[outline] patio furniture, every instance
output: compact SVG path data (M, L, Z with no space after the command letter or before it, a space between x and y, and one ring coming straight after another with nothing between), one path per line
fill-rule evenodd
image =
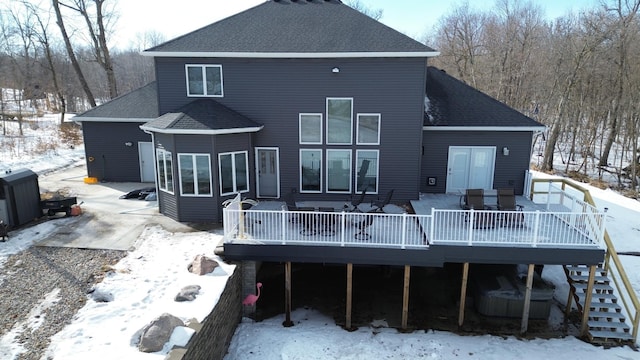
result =
M299 220L302 225L302 228L300 232L301 235L309 236L317 234L318 230L319 218L319 214L315 213L315 208L307 207L300 207L297 211L301 212Z
M352 196L350 202L351 208L344 209L348 212L362 212L359 208L358 206L363 202L365 197L367 188L365 187L361 193L360 196Z
M461 202L461 205L464 210L468 210L472 209L479 210L491 210L490 206L485 205L484 200L484 189L466 189L464 197Z
M367 228L371 226L373 222L373 216L364 216L362 220L363 221L357 222L355 226L358 231L354 234L354 237L359 240L364 240L368 239L372 236L371 235L367 233Z
M336 210L331 207L321 207L317 210L321 213L320 216L320 230L321 234L327 236L334 235L336 232L334 227L337 219L335 214L331 214Z
M287 211L299 211L299 208L297 207L293 193L289 193L284 196L285 204L284 206ZM289 218L289 222L294 223L298 222L300 217L296 214L292 214Z
M383 212L383 208L390 203L394 190L395 189L391 189L386 195L383 199L378 199L371 202L371 206L373 207L373 211L372 209L371 212Z
M497 190L497 201L498 209L506 212L501 214L501 226L510 227L519 227L524 226L524 213L518 213L523 211L523 206L516 203L514 188L501 188Z

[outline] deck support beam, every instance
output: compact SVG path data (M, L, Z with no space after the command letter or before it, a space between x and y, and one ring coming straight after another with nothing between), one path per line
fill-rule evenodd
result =
M351 319L352 321L352 282L353 264L348 262L347 267L346 292L346 309L345 330L351 330L352 328Z
M587 287L585 297L584 303L582 307L582 315L581 328L580 335L585 338L588 334L588 328L589 330L588 322L590 310L590 305L592 300L593 294L593 289L595 281L596 265L591 265L589 269L589 274Z
M524 334L528 329L528 324L530 309L531 297L535 264L529 264L528 268L526 286L525 297L523 307L523 311L521 327L521 333Z
M285 320L283 323L283 327L290 327L294 325L291 319L291 311L292 307L291 296L291 270L292 266L291 262L286 262L285 265Z
M407 330L408 320L409 293L410 281L410 269L411 269L409 265L405 265L404 270L404 277L403 300L402 319L401 330Z
M460 304L458 322L458 326L460 327L463 325L465 312L466 302L466 295L468 279L469 265L470 263L466 262L463 264L462 281L461 287Z

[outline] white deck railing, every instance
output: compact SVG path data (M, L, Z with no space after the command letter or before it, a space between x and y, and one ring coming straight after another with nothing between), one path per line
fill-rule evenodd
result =
M604 214L590 211L584 212L499 211L449 210L433 209L430 215L337 212L321 212L270 210L241 210L240 206L229 205L224 210L224 224L225 242L241 242L261 244L347 246L410 248L427 247L431 244L479 246L548 247L601 247L604 223Z

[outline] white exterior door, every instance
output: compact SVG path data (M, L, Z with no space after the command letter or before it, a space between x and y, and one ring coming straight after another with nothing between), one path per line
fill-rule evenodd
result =
M256 163L257 185L257 198L279 198L279 155L278 148L256 148Z
M446 188L446 193L461 193L470 188L493 189L493 182L495 165L496 147L469 147L449 146L448 166Z
M153 146L152 142L138 142L139 158L140 166L141 182L155 182L154 163L154 157Z

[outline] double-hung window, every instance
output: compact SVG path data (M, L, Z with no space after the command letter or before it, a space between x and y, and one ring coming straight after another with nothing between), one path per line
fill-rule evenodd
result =
M180 187L181 195L186 196L212 196L211 174L210 163L210 154L178 154L178 163L180 179Z
M236 193L240 193L249 191L248 153L244 151L237 152L219 153L219 160L220 191L221 195L228 195Z
M223 90L222 65L186 65L187 91L187 96L202 97L223 97Z
M156 149L156 153L158 178L158 185L159 189L172 194L174 190L173 187L172 159L172 153L163 149Z

